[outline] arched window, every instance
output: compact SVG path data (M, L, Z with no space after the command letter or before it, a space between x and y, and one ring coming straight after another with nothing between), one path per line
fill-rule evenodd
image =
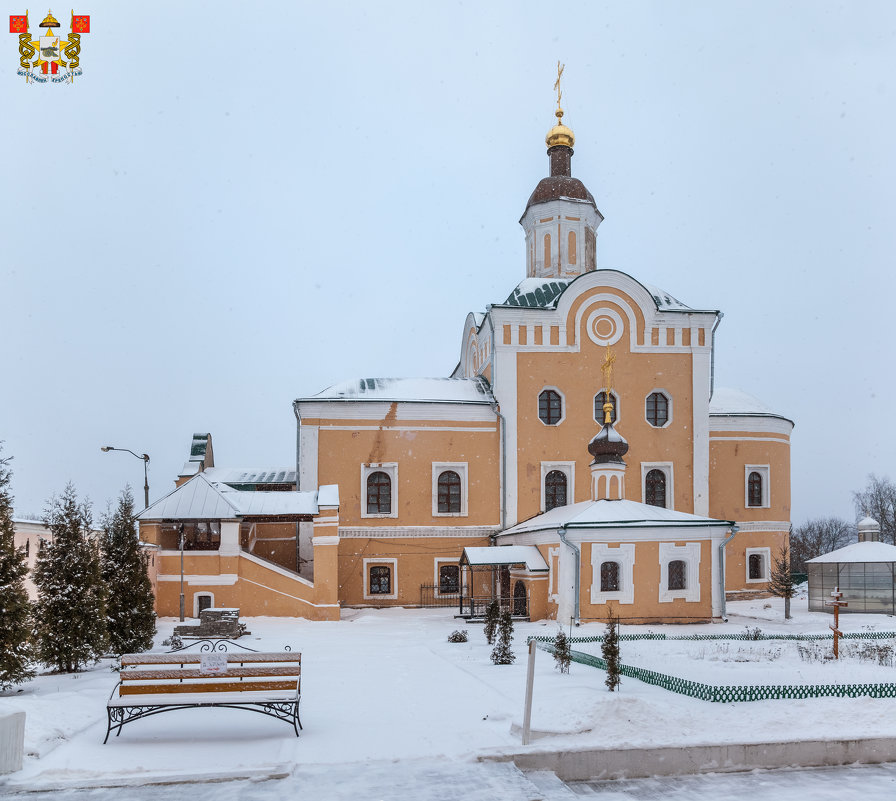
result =
M600 576L601 592L613 592L621 590L619 581L620 569L619 563L614 561L606 561L601 563L600 572Z
M749 579L760 580L765 579L764 561L761 554L750 554L748 562Z
M763 506L763 494L762 477L759 472L754 471L749 473L748 482L748 507L759 507Z
M576 233L573 231L569 231L568 236L568 244L567 248L568 252L568 261L570 265L577 265L577 250Z
M559 393L554 390L546 389L541 392L538 399L538 414L543 423L550 425L555 425L560 422L562 415L562 399Z
M645 504L666 508L666 475L662 470L656 469L650 469L645 478Z
M603 427L605 419L603 406L607 401L607 392L601 391L594 397L594 419ZM611 416L611 421L614 425L617 420L618 401L614 393L610 392L609 400L612 405Z
M545 234L543 242L544 244L544 268L547 272L552 266L551 243L551 238L550 234Z
M660 392L654 392L647 397L646 404L646 419L653 427L661 427L665 426L669 418L669 402L667 396Z
M28 557L30 556L30 539L26 539L25 550L25 556Z
M368 474L367 481L367 514L391 514L391 478L387 473L379 471Z
M461 479L457 472L450 470L443 472L439 475L437 485L438 501L438 512L441 514L456 513L461 513Z
M551 470L545 477L544 495L545 499L545 512L557 507L567 505L567 478L566 474L558 470Z
M669 562L668 567L668 590L685 590L687 582L686 579L686 563L682 560L674 560Z

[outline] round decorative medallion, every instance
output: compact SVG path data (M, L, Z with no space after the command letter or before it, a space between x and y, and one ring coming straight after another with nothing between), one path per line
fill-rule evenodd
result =
M622 318L615 310L603 307L598 309L590 314L585 325L588 335L593 342L601 346L613 345L621 338L624 331L624 324Z

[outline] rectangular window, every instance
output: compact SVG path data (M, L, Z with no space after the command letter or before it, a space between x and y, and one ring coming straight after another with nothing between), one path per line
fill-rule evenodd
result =
M439 568L439 594L455 594L459 592L460 570L458 565L441 565Z
M370 573L369 584L369 595L391 595L391 569L386 566L371 566L369 569Z

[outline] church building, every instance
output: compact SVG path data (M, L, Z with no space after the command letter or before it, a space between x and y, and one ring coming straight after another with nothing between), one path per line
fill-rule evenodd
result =
M526 240L520 283L502 300L466 317L461 334L459 362L450 375L434 378L363 378L343 382L293 402L297 428L296 464L285 469L215 468L210 435L197 435L175 490L140 514L142 539L158 547L155 581L158 613L178 614L183 546L183 595L187 615L209 605L239 607L244 615L287 615L337 620L341 606L449 606L476 615L484 601L496 596L530 619L598 620L612 613L629 622L692 622L724 617L725 600L765 592L774 555L787 540L790 512L790 436L793 423L748 394L714 385L714 335L723 315L718 310L690 308L668 293L619 270L597 268L597 233L604 218L587 186L572 174L574 136L557 108L557 123L546 136L549 173L533 190L520 221Z

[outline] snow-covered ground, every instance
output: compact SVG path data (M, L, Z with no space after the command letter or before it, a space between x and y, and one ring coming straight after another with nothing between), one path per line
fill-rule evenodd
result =
M454 620L452 610L385 610L347 610L338 624L274 618L247 619L252 635L241 642L260 650L281 650L286 644L303 653L301 738L282 722L236 710L198 709L168 713L133 723L105 746L105 702L117 681L107 662L75 676L40 676L17 693L0 696L0 706L26 710L26 761L23 770L0 780L0 792L242 777L261 779L303 772L324 782L393 764L437 764L450 773L452 765L471 767L479 755L522 747L512 725L521 723L525 682L525 637L555 633L557 624L517 624L514 644L518 662L510 666L492 666L481 627ZM896 699L838 699L780 700L739 704L715 704L694 700L624 678L620 693L607 693L601 670L573 663L570 675L558 674L548 653L537 653L533 717L538 749L768 741L896 736ZM647 628L668 633L741 632L748 626L770 631L824 633L832 618L807 611L805 599L795 602L794 619L784 622L779 600L730 603L728 623ZM890 616L844 615L841 626L845 631L893 630L896 623ZM471 640L463 645L447 643L449 632L468 627ZM574 636L602 634L603 626L594 623L574 630ZM670 647L670 643L638 643L637 654ZM623 660L635 663L633 643L621 643ZM176 621L163 618L157 642L169 634ZM730 662L725 668L756 670L756 663ZM895 668L875 668L895 677ZM800 669L815 668L796 659ZM717 664L702 660L713 671Z

